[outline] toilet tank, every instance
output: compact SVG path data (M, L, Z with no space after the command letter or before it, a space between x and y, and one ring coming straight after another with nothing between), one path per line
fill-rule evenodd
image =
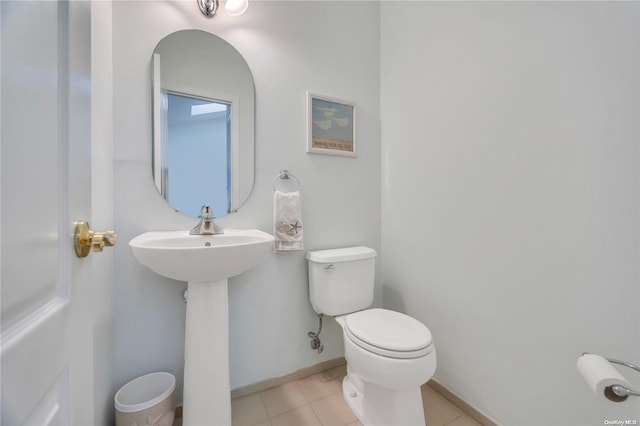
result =
M374 293L375 263L376 251L370 248L361 246L308 252L306 256L309 268L309 288L311 304L317 313L332 316L340 315L365 309L372 304Z

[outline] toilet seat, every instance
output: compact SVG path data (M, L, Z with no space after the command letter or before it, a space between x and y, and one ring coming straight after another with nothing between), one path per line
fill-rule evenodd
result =
M428 355L433 349L431 332L425 325L410 316L397 312L378 308L355 312L345 316L345 333L353 343L366 350L385 357L406 359L417 358Z

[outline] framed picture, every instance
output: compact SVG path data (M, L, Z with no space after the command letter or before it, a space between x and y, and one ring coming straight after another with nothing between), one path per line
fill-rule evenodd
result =
M356 136L355 131L356 107L355 103L335 98L328 97L308 92L307 97L307 152L334 155L356 157Z

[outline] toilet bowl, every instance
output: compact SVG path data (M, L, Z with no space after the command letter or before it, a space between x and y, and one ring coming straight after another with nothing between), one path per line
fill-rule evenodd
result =
M348 405L361 422L366 426L405 425L425 425L420 386L433 376L436 366L436 354L429 330L415 319L397 312L381 309L371 309L336 317L336 321L342 326L347 368L347 375L343 381L343 395ZM381 328L376 327L379 323L390 319L394 319Z
M342 329L347 367L347 374L343 381L343 396L352 411L365 426L425 426L420 386L432 377L436 368L436 353L431 333L425 325L410 316L397 312L380 308L366 309L373 301L374 267L375 251L365 247L354 247L342 249L308 252L310 296L312 305L318 314L333 315Z

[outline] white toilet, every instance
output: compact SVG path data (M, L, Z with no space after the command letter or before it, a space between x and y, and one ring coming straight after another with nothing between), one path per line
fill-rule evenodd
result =
M365 426L404 426L425 425L420 386L432 377L436 368L436 352L429 329L417 320L404 314L384 309L367 309L373 302L376 251L366 247L351 247L308 252L306 257L309 264L309 286L311 303L317 313L334 317L342 327L347 365L347 375L343 381L343 395L352 411Z

